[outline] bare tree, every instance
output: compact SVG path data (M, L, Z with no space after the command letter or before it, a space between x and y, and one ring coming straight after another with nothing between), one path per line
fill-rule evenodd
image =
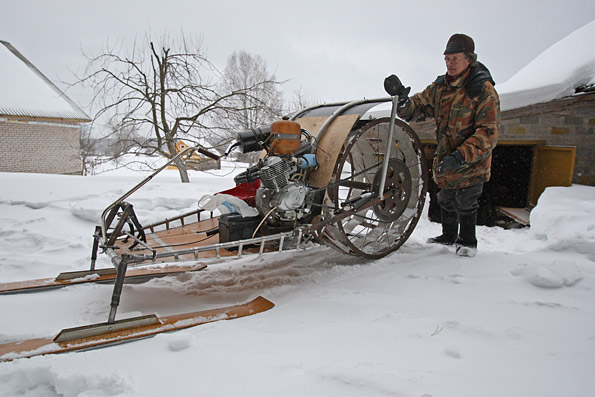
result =
M92 170L94 166L94 161L90 159L92 159L97 151L98 142L91 137L91 129L89 125L84 125L81 129L79 136L80 151L82 163L82 169L83 175L88 175Z
M283 100L281 92L277 88L282 82L277 81L274 73L268 73L266 62L260 55L255 55L242 51L235 51L227 60L221 83L222 90L226 92L245 91L249 90L250 95L237 96L229 101L236 108L241 110L221 119L221 126L225 131L236 132L268 125L282 116L283 112Z
M131 132L126 136L143 137L135 143L137 150L150 154L159 154L171 159L176 155L176 142L183 137L190 144L205 147L208 137L214 126L214 115L234 118L237 112L244 112L246 107L252 108L249 100L259 95L262 88L270 86L267 78L255 78L240 86L229 86L220 83L221 75L208 59L201 48L201 42L196 39L188 39L182 34L178 40L173 40L165 34L157 44L147 35L140 44L136 42L127 50L121 42L104 49L100 55L93 57L87 56L88 66L83 76L78 79L79 84L92 87L94 91L93 105L97 110L94 120L105 119L112 134ZM176 161L182 182L189 182L186 169L181 161Z
M293 95L292 100L287 102L288 113L294 113L298 111L306 108L316 103L321 103L318 101L314 101L305 95L300 87L298 90L294 91Z

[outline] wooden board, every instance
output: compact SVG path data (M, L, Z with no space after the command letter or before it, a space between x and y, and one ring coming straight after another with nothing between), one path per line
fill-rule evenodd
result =
M196 234L209 232L213 231L217 231L219 224L219 217L214 217L216 218L211 218L200 220L200 222L195 222L187 224L183 226L178 226L156 231L151 233L147 230L144 231L148 234L153 234L157 235L161 237L168 236L174 236L184 234L196 233Z
M219 224L219 217L201 220L201 221L169 228L152 232L145 230L146 234L146 243L158 253L173 252L191 248L215 244L219 243L219 236L217 232ZM136 244L132 251L130 248L134 242L131 238L127 240L120 238L114 243L118 255L126 254L133 255L151 255L152 251L140 244ZM213 253L205 252L198 255L201 258L208 258L217 256ZM196 259L192 254L188 257L179 256L179 260L191 260ZM206 232L215 232L209 235Z
M530 212L528 209L524 208L499 207L498 207L497 206L497 211L521 224L529 226L530 224Z
M535 207L541 194L547 187L554 186L570 186L572 183L576 158L576 146L535 146L534 151L531 172L527 206Z
M353 126L360 116L358 113L351 115L347 115L339 116L331 123L318 144L316 155L319 166L310 176L310 185L314 187L325 187L329 182L343 144L347 137ZM314 135L318 135L320 128L329 117L311 117L309 118L301 118L296 120L302 128L307 130Z
M171 253L172 256L165 259L158 259L163 262L172 261L189 261L212 258L237 256L237 250L221 248L217 252L215 245L220 242L218 230L219 224L219 218L215 217L188 224L151 232L146 231L146 244L152 248L158 254ZM136 244L132 251L130 248L135 241L131 239L125 240L121 238L114 243L118 255L126 254L139 256L142 255L148 256L146 261L151 261L152 251L141 244ZM213 248L208 250L192 253L174 255L177 252L207 246L213 246ZM256 246L244 246L242 252L245 253L259 253L260 247ZM278 248L270 244L265 246L262 252L268 252L277 251Z

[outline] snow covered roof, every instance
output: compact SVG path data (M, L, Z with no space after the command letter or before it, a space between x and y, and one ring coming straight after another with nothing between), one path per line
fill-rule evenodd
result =
M49 118L54 118L84 120L90 120L89 116L82 110L15 48L10 43L0 40L0 115L27 116Z
M509 110L570 96L595 91L595 52L590 49L595 41L595 19L556 43L546 50L504 83L495 85L501 101L501 110ZM363 118L370 118L389 117L391 105L386 103L377 106L369 111Z
M546 50L507 81L496 86L501 100L501 110L508 110L574 95L580 87L593 89L595 83L595 52L589 49L595 40L595 20L575 31Z

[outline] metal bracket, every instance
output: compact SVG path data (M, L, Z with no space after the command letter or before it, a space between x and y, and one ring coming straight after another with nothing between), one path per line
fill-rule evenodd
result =
M120 320L112 323L103 323L85 326L70 328L60 331L53 341L57 343L64 342L103 335L110 332L114 332L157 324L161 324L161 322L155 314Z

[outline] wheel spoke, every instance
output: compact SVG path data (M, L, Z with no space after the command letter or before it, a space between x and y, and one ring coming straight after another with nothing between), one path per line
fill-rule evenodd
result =
M395 193L380 203L356 213L337 224L337 231L343 234L349 244L350 252L363 257L375 258L382 257L399 248L410 235L421 215L427 190L427 168L421 143L409 125L396 119L394 140L391 145L391 155L387 170L384 194L391 190ZM328 192L329 198L333 201L335 208L342 208L342 204L350 200L355 200L365 192L377 192L380 186L382 166L388 135L389 119L381 119L372 122L352 133L344 144L331 182L335 184Z

